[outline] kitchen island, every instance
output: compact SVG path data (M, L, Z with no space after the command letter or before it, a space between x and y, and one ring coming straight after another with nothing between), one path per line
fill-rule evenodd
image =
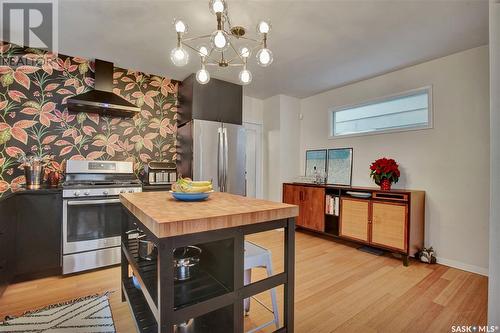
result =
M208 200L200 202L185 202L175 201L168 192L123 193L120 198L123 205L122 252L122 299L128 302L140 332L244 332L244 317L243 300L278 286L284 286L283 324L277 332L293 332L294 270L294 238L295 218L298 214L298 206L243 197L226 193L213 192ZM280 228L284 228L284 271L254 283L244 285L244 250L245 236L256 233ZM202 250L197 273L188 281L174 281L174 249L186 246L196 246ZM157 253L153 260L139 259L138 241L126 232L135 228L141 229L150 241L156 245ZM136 287L131 277L131 271L136 278Z

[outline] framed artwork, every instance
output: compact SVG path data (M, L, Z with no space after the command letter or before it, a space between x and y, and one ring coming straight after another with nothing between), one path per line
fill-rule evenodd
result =
M314 170L323 174L327 173L326 172L327 156L327 149L321 150L306 150L306 156L305 177L314 176Z
M337 149L328 149L327 180L327 184L340 185L345 185L350 186L352 183L352 172L353 148L341 148Z

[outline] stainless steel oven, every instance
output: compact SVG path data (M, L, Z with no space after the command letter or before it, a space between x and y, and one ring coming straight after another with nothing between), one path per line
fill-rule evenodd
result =
M99 162L79 161L76 166L69 162L69 172L63 190L63 223L62 227L63 241L63 274L67 274L120 263L121 257L120 249L121 237L122 212L119 197L119 193L130 192L140 192L141 188L136 182L135 177L127 180L123 177L123 173L133 177L132 166L126 168L121 164L126 162ZM105 170L116 170L116 166L112 167L110 163L119 163L122 177L106 172L99 173L99 166ZM87 164L88 173L85 172L84 162ZM79 173L71 173L75 168ZM95 175L105 174L104 178Z
M112 246L116 246L120 245L120 219L121 213L120 202L118 198L112 198L98 199L63 200L63 206L64 221L63 228L63 233L65 236L63 245L65 253L73 253L92 250Z

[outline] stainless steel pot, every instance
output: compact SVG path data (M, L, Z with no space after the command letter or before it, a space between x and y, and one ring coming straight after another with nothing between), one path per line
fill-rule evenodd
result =
M156 258L157 254L157 249L156 244L146 239L146 235L142 234L137 237L138 239L138 254L141 259L150 261Z
M138 243L138 255L140 259L151 261L151 260L156 259L157 255L157 249L156 244L146 239L147 237L145 233L139 228L129 230L125 233L131 237L137 239ZM138 236L130 236L136 234Z
M188 246L186 247L176 248L173 253L174 261L174 280L181 281L187 280L194 276L198 270L199 266L200 257L202 250L195 246Z
M195 323L193 317L186 322L180 324L174 325L174 333L188 333L195 332Z

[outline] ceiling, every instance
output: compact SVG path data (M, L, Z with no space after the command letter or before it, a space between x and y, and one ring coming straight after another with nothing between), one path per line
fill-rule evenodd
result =
M253 82L245 88L245 94L263 99L280 93L301 98L342 85L386 72L488 43L488 1L423 0L413 1L402 0L390 1L377 0L367 1L332 1L228 0L230 17L233 25L242 25L248 28L249 33L254 34L256 22L262 18L271 20L273 29L269 37L269 46L274 54L274 63L268 68L258 67L253 54L249 66L253 74ZM176 37L172 24L173 18L183 18L189 25L189 36L210 33L215 27L215 19L208 9L208 0L185 1L163 0L59 0L59 53L113 61L116 66L133 69L181 80L199 68L199 60L193 52L189 65L180 68L172 65L169 59L170 50L175 46ZM237 82L238 68L220 69L210 67L212 76L233 82Z

